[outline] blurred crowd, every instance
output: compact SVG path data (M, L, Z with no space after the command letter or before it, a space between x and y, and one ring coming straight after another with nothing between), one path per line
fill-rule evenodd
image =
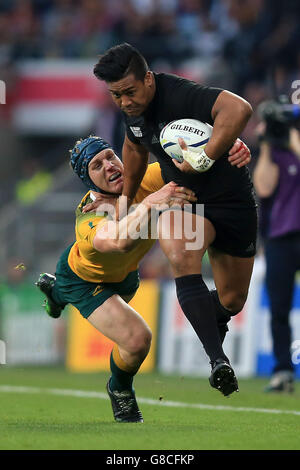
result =
M145 56L151 65L158 64L177 69L181 61L199 58L206 59L219 58L227 63L234 77L234 87L237 92L241 92L247 84L256 81L263 81L271 67L275 65L280 75L290 74L299 67L300 59L299 45L300 33L299 23L300 11L300 4L298 0L286 0L283 7L281 0L0 0L0 64L7 64L19 59L75 58L94 58L113 45L125 41L135 45Z
M18 83L14 74L14 65L22 60L73 59L90 59L96 62L99 55L115 44L128 42L137 47L146 58L152 70L165 71L189 75L189 71L193 70L193 77L210 85L223 87L239 94L249 101L255 110L261 102L273 96L274 83L278 93L292 94L291 83L300 77L300 4L299 0L285 0L284 4L279 0L0 0L0 79L6 83L8 101ZM35 152L29 152L32 164L25 164L24 172L19 164L19 182L12 161L8 161L4 175L3 195L8 194L11 186L8 173L10 166L16 183L15 196L18 201L18 194L23 194L27 179L34 179L36 171L49 173L43 177L43 189L48 187L53 168L44 168L44 163ZM254 162L258 146L255 130L260 119L255 113L242 136L252 152ZM7 123L7 106L0 108L0 120ZM147 265L144 270L145 277L151 277L151 269ZM161 265L159 271L167 278L169 274ZM119 135L115 142L117 150L123 135ZM8 133L3 145L10 146ZM159 266L160 255L156 256ZM21 145L24 152L27 146ZM29 191L29 200L33 194Z
M245 97L255 109L260 102L273 94L271 83L275 83L279 93L291 94L291 83L300 75L300 29L299 25L300 5L299 0L285 0L283 9L281 0L0 0L0 77L7 85L7 97L13 95L15 81L12 70L15 63L25 59L95 59L109 47L125 41L137 47L146 58L153 70L185 74L214 86L226 88ZM248 144L255 146L255 136L253 130L257 123L254 119L245 134ZM5 110L2 106L0 112L5 115Z

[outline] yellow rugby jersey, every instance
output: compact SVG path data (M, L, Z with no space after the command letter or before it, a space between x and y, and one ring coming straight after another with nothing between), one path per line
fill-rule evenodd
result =
M76 225L75 229L76 237L76 241L72 247L69 254L68 261L69 265L75 274L86 281L99 283L102 282L120 282L124 280L129 273L137 269L140 261L153 245L156 241L152 239L141 240L130 252L126 253L115 252L109 253L99 253L93 246L93 240L98 227L105 224L108 219L107 214L97 215L93 212L89 213L82 213L82 208L87 204L92 202L89 191L83 198L76 210ZM165 184L162 178L159 163L149 164L133 203L139 203L150 194L160 189Z

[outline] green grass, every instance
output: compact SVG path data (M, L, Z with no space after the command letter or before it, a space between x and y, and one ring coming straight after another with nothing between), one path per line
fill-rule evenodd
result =
M218 406L271 409L300 411L300 386L297 382L295 394L268 395L261 392L268 381L262 379L240 380L240 393L226 398L209 386L207 379L202 379L179 377L168 377L157 374L139 375L135 381L135 387L138 397L157 399L157 405L141 404L145 424L118 424L113 421L110 402L105 399L52 395L48 393L34 393L0 392L0 449L16 450L43 449L78 450L97 449L110 450L114 449L187 450L300 450L299 432L300 415L209 409L198 409L160 406L167 401L171 401ZM0 385L35 387L47 389L54 388L104 392L108 374L74 374L66 372L63 368L16 368L0 366Z

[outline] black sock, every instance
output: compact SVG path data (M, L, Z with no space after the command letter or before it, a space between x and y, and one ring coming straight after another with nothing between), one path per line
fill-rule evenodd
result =
M221 340L222 344L224 340L226 335L226 334L229 330L227 325L230 320L232 316L233 316L240 312L232 312L221 305L216 288L210 291L214 302L215 308L218 327Z
M193 274L175 278L178 301L185 315L193 327L205 350L211 362L215 361L218 357L229 361L223 350L221 340L219 334L214 304L211 294L203 280L201 274Z

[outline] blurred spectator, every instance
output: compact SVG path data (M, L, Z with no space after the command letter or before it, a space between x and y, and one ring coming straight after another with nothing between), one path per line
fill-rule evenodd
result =
M10 13L10 22L11 32L13 36L13 59L20 59L29 57L37 59L43 57L42 40L43 34L40 18L35 14L33 2L26 0L18 0L14 2L14 7Z
M262 40L262 31L267 31L268 25L266 24L263 10L265 2L262 0L244 0L243 2L239 0L228 0L228 13L231 18L235 20L238 26L238 29L235 35L225 43L224 52L224 56L226 60L230 65L236 82L235 87L238 92L241 92L246 83L252 80L261 80L263 71L256 63L256 54L259 49L259 45Z
M13 37L10 25L10 17L9 13L0 11L0 67L4 66L10 62L11 58L12 51Z
M258 125L261 121L261 117L257 111L259 105L264 101L272 98L272 94L270 89L262 82L256 81L251 81L245 86L243 95L245 99L250 102L253 108L256 112L252 116L251 120L247 124L247 125L242 134L241 137L247 144L251 150L252 156L252 160L249 166L251 170L255 164L256 158L259 151L259 148L257 136L257 131Z
M297 43L300 33L297 20L300 10L299 2L292 0L287 0L282 9L282 2L278 0L224 0L228 5L228 15L237 22L238 28L236 34L224 45L224 56L230 65L236 80L236 91L241 92L249 81L264 81L276 65L283 66L286 70L295 67L298 48Z
M192 52L192 56L205 57L213 57L222 52L223 40L222 35L218 29L218 25L214 18L214 14L210 14L210 2L203 0L180 0L177 17L177 24L178 30L183 38L186 40Z
M41 195L51 188L53 182L52 178L52 174L44 168L40 166L38 159L28 158L23 161L22 170L22 174L20 179L17 183L16 188L16 198L20 205L26 205L34 203L38 198Z
M44 38L43 42L44 46L44 52L47 57L66 57L64 58L77 57L79 54L78 49L80 45L80 38L75 36L76 31L75 26L80 17L80 12L79 7L75 4L73 0L55 0L52 8L45 12L42 18L42 22L44 34Z
M270 302L271 324L271 332L275 362L270 383L265 392L293 392L294 374L294 365L291 358L292 330L290 323L290 314L292 307L296 273L300 268L300 134L297 129L287 123L277 122L274 114L274 120L269 118L262 128L262 140L257 164L254 171L254 182L256 191L261 200L260 221L261 234L263 238L266 264L266 285Z
M151 64L159 59L163 59L174 65L179 61L190 55L187 43L176 26L176 18L175 11L166 11L160 8L159 2L153 2L148 14L145 14L141 9L136 7L137 2L133 2L129 1L123 16L118 26L119 39L118 42L128 42L142 51L147 61Z

